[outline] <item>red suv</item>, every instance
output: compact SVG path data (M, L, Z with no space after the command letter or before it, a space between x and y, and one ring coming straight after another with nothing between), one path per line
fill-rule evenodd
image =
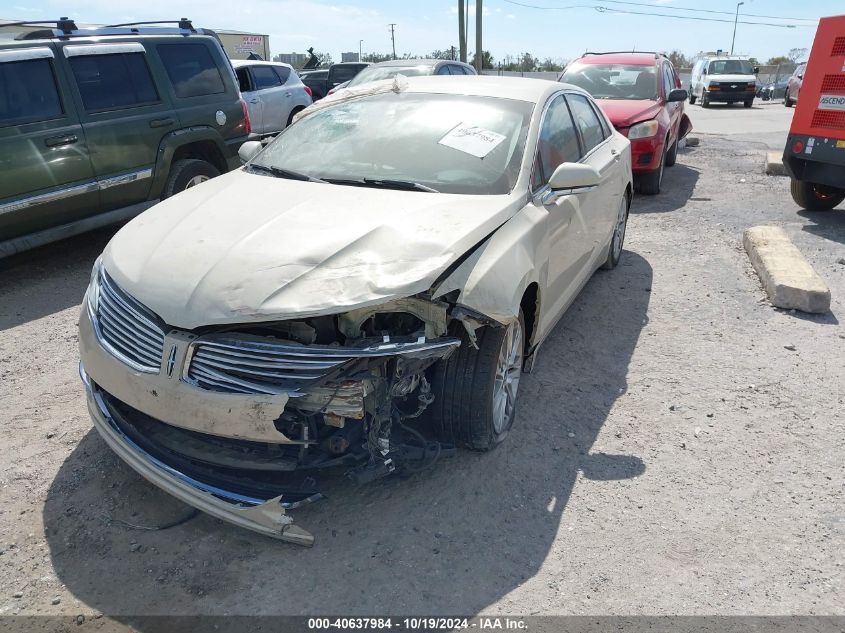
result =
M631 142L633 176L640 192L651 195L659 193L663 177L664 167L675 165L678 142L687 135L693 127L683 110L688 91L681 88L681 81L671 63L665 56L655 53L614 52L610 53L587 53L581 58L572 62L560 76L559 81L576 85L588 91L597 101L619 132L628 137Z

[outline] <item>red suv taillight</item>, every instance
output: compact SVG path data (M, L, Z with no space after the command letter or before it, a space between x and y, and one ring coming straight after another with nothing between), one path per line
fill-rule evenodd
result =
M251 133L251 124L247 105L244 99L241 97L240 102L244 117L244 126L245 134L248 135Z
M304 89L308 96L313 98L313 92L311 88L309 86L305 85L304 84Z

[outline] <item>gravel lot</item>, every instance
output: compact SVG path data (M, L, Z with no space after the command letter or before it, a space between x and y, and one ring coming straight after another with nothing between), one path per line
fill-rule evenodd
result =
M90 426L77 371L76 321L92 262L114 231L100 231L0 262L0 500L0 613L85 615L84 629L104 626L94 615L311 613L698 614L844 614L845 531L843 414L845 326L845 210L799 214L788 193L788 180L762 175L764 149L782 147L792 111L769 103L746 109L687 107L702 144L682 151L677 165L667 171L664 194L636 198L621 266L613 272L598 272L541 351L534 373L523 378L517 424L506 444L488 455L463 453L407 480L385 480L365 487L333 482L329 499L296 513L297 521L318 537L313 550L276 542L201 515L170 529L149 532L128 525L166 525L191 511L153 488L114 457ZM762 223L782 225L832 289L832 313L822 317L771 309L741 247L741 230Z

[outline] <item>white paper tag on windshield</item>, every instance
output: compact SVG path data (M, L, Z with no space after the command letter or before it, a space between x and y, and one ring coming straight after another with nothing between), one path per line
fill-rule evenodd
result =
M478 126L461 123L450 131L440 140L439 144L459 150L479 158L483 158L505 140L506 136Z

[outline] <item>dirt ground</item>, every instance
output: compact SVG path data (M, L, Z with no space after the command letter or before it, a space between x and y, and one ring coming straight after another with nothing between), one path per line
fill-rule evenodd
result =
M845 208L826 213L798 213L788 193L788 180L762 175L763 149L784 142L790 111L771 105L725 112L687 106L702 131L700 147L681 151L677 165L667 171L664 194L635 200L622 262L614 272L598 272L542 349L533 374L523 376L516 427L504 445L490 454L462 453L406 480L390 479L361 487L333 481L326 500L295 513L297 522L317 535L312 550L277 542L202 515L163 531L138 530L127 525L158 526L188 515L190 510L152 487L120 462L91 428L77 372L77 317L92 263L114 230L99 231L0 262L0 614L84 615L82 630L103 625L97 614L440 614L843 614L845 548L845 413L845 326ZM821 317L772 309L741 247L741 230L756 224L781 224L832 288L832 311ZM745 131L739 136L718 121L728 121Z

